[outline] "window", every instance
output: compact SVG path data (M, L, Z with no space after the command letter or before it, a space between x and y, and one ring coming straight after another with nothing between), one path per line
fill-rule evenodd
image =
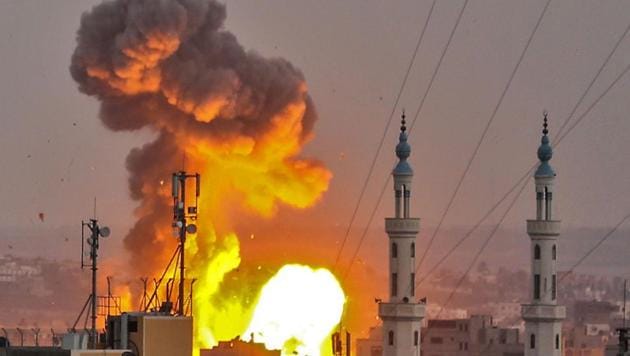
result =
M388 343L391 347L392 346L394 345L394 333L393 331L389 331L388 336Z
M555 337L555 347L558 351L560 348L560 339L559 334L556 334Z
M556 245L553 245L552 250L552 259L555 260L556 260L557 256L557 250Z
M541 249L539 245L537 244L536 243L534 250L534 259L536 260L540 260L541 258Z
M419 333L418 331L414 331L414 346L418 346L419 344Z
M397 277L397 273L392 273L391 282L391 295L393 296L397 296L398 288Z
M530 349L535 349L536 345L536 339L534 334L531 334L530 339Z
M538 300L540 297L541 292L540 285L541 279L540 281L540 276L539 274L535 274L534 277L534 291L533 289L534 295L534 299Z
M555 273L553 276L552 274L552 287L551 285L552 291L552 300L556 300L557 288L556 286L557 280Z
M411 285L410 283L410 288L411 296L415 296L415 273L411 273L410 279Z
M411 249L410 254L412 258L415 258L415 243L411 243Z
M397 244L392 242L391 251L392 258L397 258L398 253Z

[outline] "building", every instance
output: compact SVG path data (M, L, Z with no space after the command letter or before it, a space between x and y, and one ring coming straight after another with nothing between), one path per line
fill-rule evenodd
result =
M523 356L523 345L519 337L519 330L514 328L500 328L494 325L492 317L488 315L474 315L467 319L433 320L429 320L427 327L423 329L422 351L424 356Z
M252 342L244 342L237 338L231 341L219 342L218 345L211 349L204 349L200 350L200 356L280 356L281 352L278 350L266 350L263 344L260 344Z
M107 333L106 348L130 350L137 356L160 356L183 355L191 355L193 350L193 322L192 317L174 316L155 313L124 313L118 316L109 316L107 323Z
M422 328L422 335L421 344L423 356L524 356L524 346L519 337L519 330L515 328L500 328L494 325L492 316L486 315L474 315L469 318L428 320L427 326ZM357 356L382 356L381 343L382 327L370 328L369 338L357 340Z
M618 307L610 302L600 301L575 301L573 308L574 319L568 326L565 322L564 335L564 356L604 356L606 345L617 340L614 336L615 327L611 327L611 315L618 311Z
M379 316L383 323L383 337L382 348L384 356L420 356L420 341L421 323L425 313L425 305L415 301L415 244L416 236L419 231L420 219L410 217L411 184L413 176L413 172L407 160L411 152L411 148L407 141L405 117L403 112L399 140L396 149L396 155L400 159L393 171L395 199L395 217L385 219L386 231L389 237L389 301L379 303Z
M521 314L525 324L525 356L562 356L562 321L566 316L566 311L564 307L557 304L557 259L558 255L557 240L560 228L560 220L554 220L553 199L554 182L556 174L549 163L553 153L548 136L547 121L547 116L545 113L543 134L537 154L540 162L534 174L536 197L536 219L527 221L527 232L530 236L531 244L531 304L523 304Z
M356 356L382 356L382 327L370 327L368 338L362 339L357 339L356 346L357 352Z

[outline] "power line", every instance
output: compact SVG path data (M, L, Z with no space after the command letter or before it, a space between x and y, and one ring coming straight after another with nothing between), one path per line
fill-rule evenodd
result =
M577 267L586 259L606 241L611 235L615 233L618 229L626 220L630 218L630 214L624 217L607 233L603 237L583 256L568 270L566 274L565 274L560 278L560 282L566 277L572 273L576 267Z
M420 281L416 286L417 287L426 280L429 275L433 272L453 253L455 249L465 241L472 233L500 204L507 196L511 190L515 189L521 181L527 177L531 171L536 167L537 163L534 163L527 171L510 189L507 194L502 197L498 203L494 205L462 239L445 255L430 270ZM602 93L585 111L582 115L580 115L573 125L570 126L568 130L563 133L555 143L556 149L564 139L591 111L601 100L618 82L630 69L630 63ZM562 125L564 127L571 118L569 115ZM592 86L592 84L587 87L586 91L588 92ZM582 101L585 95L581 96L580 101ZM601 73L601 69L597 73ZM605 63L609 60L607 59Z
M402 82L395 100L386 125L382 135L375 154L370 165L368 172L362 186L359 197L352 213L351 218L344 235L341 246L339 247L337 255L332 269L336 268L348 238L362 200L366 191L368 183L372 175L379 155L392 122L394 113L398 104L407 82L409 76L425 34L427 28L433 13L434 8L437 0L433 0L433 1L422 29L419 36Z
M615 79L599 97L588 107L584 114L579 117L559 139L558 143L562 141L566 136L569 133L583 120L587 113L589 113L592 109L618 82L630 69L630 63L625 68Z
M460 23L464 12L467 7L469 0L465 0L465 1L459 13L455 24L451 31L446 44L442 51L436 67L433 72L428 85L423 95L419 105L412 120L408 129L409 135L423 107L429 92L432 88L434 82L441 67L443 60L450 45L453 39L457 29Z
M464 281L487 246L498 230L498 229L515 204L527 185L527 180L522 186L504 213L478 251L464 273L460 278L445 301L442 305L436 317L437 319L441 313L450 302L461 285ZM581 258L560 278L560 282L567 276L606 241L626 220L630 218L630 213L624 217L606 234Z
M605 67L613 56L624 39L630 30L630 23L629 23L622 35L619 38L596 73L578 101L573 108L569 115L567 120L565 120L563 124L560 128L558 132L558 136L564 133L564 130L577 110L598 78L602 72Z
M476 224L448 251L446 255L427 272L420 280L416 285L416 288L422 284L447 258L462 244L471 236L492 213L515 191L518 186L528 179L535 166L533 166L525 172L525 174L504 194L482 218L478 220Z
M460 23L464 11L467 6L469 0L465 0L464 4L459 13L454 26L444 47L438 62L435 68L429 83L409 128L408 129L409 133L413 126L424 104L426 98L433 84L439 70L441 66L446 53L451 43L455 33ZM371 213L367 224L362 233L358 244L351 258L348 266L346 270L342 275L342 280L344 280L346 275L349 273L370 227L371 223L381 201L387 186L392 176L388 176L382 188L375 206Z
M531 43L540 26L550 4L552 0L548 0L539 16L537 21L527 41L507 82L491 115L488 120L484 129L474 149L472 154L467 163L465 168L460 177L451 195L446 207L441 216L437 226L430 237L429 242L422 255L416 267L416 273L419 271L437 235L440 230L445 219L448 214L457 195L478 153L480 148L486 137L490 127L495 118L498 111L507 93Z
M527 185L528 181L526 180L522 185L520 189L503 214L499 220L495 225L493 229L486 239L469 264L467 268L458 281L445 301L441 306L440 310L437 315L436 318L440 315L445 308L452 299L459 288L461 286L479 258L492 239L495 235L498 229L513 207L517 201L524 189Z

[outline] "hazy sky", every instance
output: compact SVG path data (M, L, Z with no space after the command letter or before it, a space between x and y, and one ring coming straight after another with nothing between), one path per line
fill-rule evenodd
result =
M92 214L93 196L97 197L99 218L118 229L119 238L132 225L134 203L128 197L125 158L129 150L152 140L151 132L115 133L106 130L97 118L97 101L79 93L68 69L81 14L99 1L73 0L1 0L0 5L0 191L0 227L38 232L37 239L56 229L73 226ZM305 226L339 227L334 235L321 237L321 244L338 243L352 212L431 1L348 0L344 1L284 1L227 1L227 26L244 46L262 54L287 58L303 71L320 117L315 128L316 135L303 154L323 160L335 176L322 201L308 212L286 213ZM552 138L629 22L630 2L622 0L593 1L554 0L509 90L445 223L446 228L474 224L535 160L543 109L550 112ZM471 0L410 138L415 174L412 211L429 227L436 224L544 5L545 0ZM611 226L630 211L630 139L630 74L605 97L563 143L551 161L558 172L557 194L558 214L565 228ZM404 107L413 117L463 1L438 1L396 115ZM393 147L397 139L397 122L391 129L359 213L357 226L364 227L394 160ZM630 38L626 38L576 114L580 115L628 64L630 56ZM524 220L533 216L533 184L506 220L505 226L524 229ZM390 214L393 206L388 192L373 224L381 230L383 217ZM358 229L351 235L350 246L356 245ZM45 213L44 223L39 220L38 213ZM368 248L380 242L369 240Z

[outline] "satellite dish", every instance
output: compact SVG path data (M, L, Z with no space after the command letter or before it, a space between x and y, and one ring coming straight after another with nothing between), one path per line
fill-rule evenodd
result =
M88 244L88 245L92 246L94 242L94 240L90 237L86 239L86 241Z
M107 227L101 227L103 228L99 228L99 234L100 236L105 238L109 236L111 232L109 228Z
M195 234L197 232L197 228L195 224L188 224L186 228L187 233L191 234Z
M182 221L178 221L177 220L176 225L178 228L182 228L183 227L183 223Z

